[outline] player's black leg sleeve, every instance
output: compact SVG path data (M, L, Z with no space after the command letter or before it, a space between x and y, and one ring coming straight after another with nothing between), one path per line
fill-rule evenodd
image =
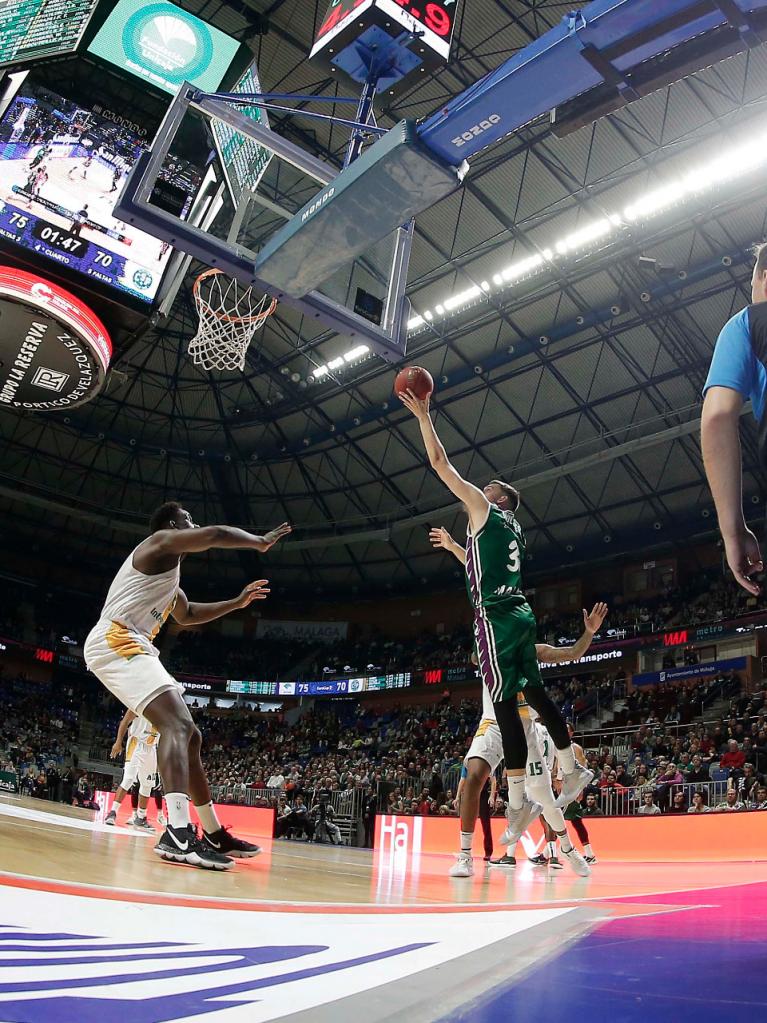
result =
M573 826L579 839L583 845L588 844L589 840L588 830L582 820L577 817L570 822Z
M527 685L524 691L524 696L529 706L535 710L551 737L557 749L567 749L571 744L564 718L543 687L539 685Z
M511 698L493 704L497 721L501 733L506 770L524 770L527 762L527 743L515 693Z

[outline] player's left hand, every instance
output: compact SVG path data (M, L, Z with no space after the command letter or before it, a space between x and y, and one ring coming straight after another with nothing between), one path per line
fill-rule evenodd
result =
M118 742L115 742L112 747L110 751L110 758L113 759L117 758L120 754L122 749L122 744Z
M608 612L607 604L603 602L597 602L589 615L585 609L583 609L584 626L585 630L593 636L601 627Z
M267 549L271 547L284 537L288 535L292 532L292 525L286 522L284 522L279 526L265 534L264 533L263 539L268 546Z
M252 582L245 587L236 601L236 607L241 608L246 607L255 600L265 600L270 592L267 579L264 579Z
M403 404L419 419L428 417L430 410L430 395L423 399L419 399L411 389L408 389L398 395Z

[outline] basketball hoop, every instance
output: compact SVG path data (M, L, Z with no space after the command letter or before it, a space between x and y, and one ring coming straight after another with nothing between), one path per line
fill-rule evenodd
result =
M187 347L194 363L206 370L231 371L244 369L247 350L256 331L261 327L277 307L277 300L265 295L256 295L252 287L247 287L217 269L208 269L197 278L193 287L193 295L199 318L198 330Z

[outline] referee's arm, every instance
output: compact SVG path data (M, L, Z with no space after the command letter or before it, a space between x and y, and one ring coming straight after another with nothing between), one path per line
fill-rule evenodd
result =
M706 385L701 425L701 444L705 470L714 501L729 566L737 582L750 593L758 596L760 587L751 577L763 569L758 539L747 527L743 510L742 489L742 460L739 429L740 418L744 402L754 391L757 372L750 340L747 314L745 310L730 320L721 333L716 345Z

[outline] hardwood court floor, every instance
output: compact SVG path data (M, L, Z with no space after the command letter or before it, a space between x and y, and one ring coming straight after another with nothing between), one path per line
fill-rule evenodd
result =
M472 879L449 879L450 857L423 856L415 869L359 849L266 840L263 854L225 874L166 864L152 852L152 836L94 823L91 813L36 800L0 796L0 1023L55 1023L56 1019L111 1023L130 1013L132 1023L198 1019L220 1023L295 1018L303 1021L388 1020L437 1021L512 1018L503 1007L514 1005L514 1019L571 1020L571 1004L554 996L562 987L540 979L546 962L568 973L568 990L584 1010L604 1018L598 988L618 1020L633 1020L632 979L636 973L647 1020L736 1020L767 1013L767 996L744 988L742 969L721 972L722 941L747 971L767 961L767 863L598 864L588 880L523 864L514 871L479 868ZM652 948L673 941L675 969L667 993L648 1014L647 978L659 973ZM710 992L704 1004L695 995L703 969L718 976L728 1010ZM630 956L611 955L615 927L632 949Z

